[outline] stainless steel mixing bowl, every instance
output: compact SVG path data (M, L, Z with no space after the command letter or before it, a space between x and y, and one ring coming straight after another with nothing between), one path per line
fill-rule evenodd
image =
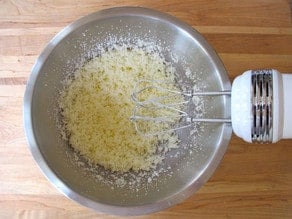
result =
M184 83L192 85L185 77L186 68L197 77L201 89L210 90L230 90L231 86L225 68L215 52L199 33L186 24L171 16L154 10L136 7L124 7L105 10L91 14L69 25L52 39L36 61L27 85L24 100L24 122L26 134L33 157L47 178L63 193L68 197L83 205L101 212L122 215L137 215L146 214L162 210L178 203L190 196L206 182L215 170L224 154L232 132L231 124L201 124L196 126L197 131L194 136L184 131L180 135L181 143L178 149L170 151L160 167L168 167L150 182L146 179L134 187L127 184L120 186L102 181L85 171L74 160L74 152L62 138L59 132L57 120L58 114L57 102L59 93L63 86L62 81L66 76L70 75L87 60L98 54L101 48L105 48L113 43L121 44L126 43L139 44L140 40L149 42L159 46L164 57L176 67ZM214 99L210 98L205 101L205 116L230 117L229 97L219 97ZM106 171L99 167L98 171Z

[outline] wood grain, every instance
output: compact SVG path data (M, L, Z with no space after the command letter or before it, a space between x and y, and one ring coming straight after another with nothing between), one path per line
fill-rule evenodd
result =
M22 109L25 86L34 62L49 40L64 27L75 20L92 12L106 8L125 5L149 7L166 12L177 17L200 31L218 53L225 65L231 80L247 69L274 68L282 72L292 72L292 27L291 0L246 0L242 1L230 0L207 1L199 0L170 1L130 0L126 1L114 0L57 0L40 1L32 0L27 1L17 0L0 0L0 218L118 218L114 216L97 213L78 204L66 198L55 189L42 174L31 156L24 134ZM146 218L287 218L292 218L292 140L283 140L275 144L261 145L248 144L233 135L228 149L219 167L209 181L194 195L182 203L164 211L145 217Z

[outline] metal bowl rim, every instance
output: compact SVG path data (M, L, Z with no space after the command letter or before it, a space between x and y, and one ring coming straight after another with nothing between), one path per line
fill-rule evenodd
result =
M167 198L150 204L138 206L116 206L102 203L98 203L88 198L81 195L76 191L74 191L60 179L57 175L48 165L38 146L33 129L32 112L32 107L34 88L36 82L40 71L47 58L58 44L70 33L83 25L95 20L104 19L119 16L139 16L155 18L161 21L168 22L186 32L200 43L205 52L212 58L212 61L217 68L223 80L223 85L225 89L230 89L231 86L224 66L217 54L204 38L194 29L190 26L176 18L168 14L151 9L139 7L116 7L95 12L77 20L66 27L55 36L48 44L37 59L32 69L26 88L24 96L24 105L23 112L25 132L27 140L31 152L36 162L47 179L63 194L74 201L100 212L118 215L140 215L152 213L165 209L179 203L195 193L212 175L222 159L228 145L232 131L230 124L224 124L224 130L219 140L220 144L219 150L215 153L209 164L194 181L183 190L178 192Z

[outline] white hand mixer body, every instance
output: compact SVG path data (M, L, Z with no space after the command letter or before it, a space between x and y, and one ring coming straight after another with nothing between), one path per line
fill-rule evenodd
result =
M137 115L137 109L142 106L147 108L148 103L156 105L154 107L164 107L177 112L181 118L185 118L188 123L201 122L210 122L214 123L223 122L231 122L234 133L241 138L248 142L270 143L278 141L283 138L292 138L292 117L290 114L292 110L292 100L289 96L292 92L292 75L286 74L282 74L275 70L250 70L245 72L234 80L231 91L205 92L180 92L180 94L190 98L194 96L206 96L231 95L231 119L219 118L212 119L210 118L193 118L188 116L187 113L179 109L175 105L171 105L160 103L164 98L154 98L150 100L139 100L138 96L150 87L147 87L134 91L132 98L136 105L133 114L130 118L135 125L137 132L144 134L139 128L138 121L142 120L146 121L167 122L172 118L164 117L150 117ZM189 125L182 126L169 129L168 131L173 131L189 127ZM178 93L178 91L169 90L153 85L152 88L163 89L171 93ZM158 132L150 133L150 135L160 133Z
M292 74L282 74L275 70L271 69L272 70L266 70L246 71L235 79L232 85L231 104L231 113L232 125L234 133L248 142L258 142L267 143L276 142L283 138L285 139L292 138L292 100L290 95L292 95Z

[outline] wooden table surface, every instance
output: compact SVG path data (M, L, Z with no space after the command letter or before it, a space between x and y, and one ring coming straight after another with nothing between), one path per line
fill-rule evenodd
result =
M37 57L51 38L64 27L75 20L85 15L98 10L115 6L127 5L144 6L160 10L175 16L192 26L202 33L219 54L227 68L231 80L247 69L274 68L282 72L292 72L292 33L291 2L287 0L217 0L194 0L174 1L130 0L126 1L114 0L69 0L49 1L0 0L0 218L115 218L115 216L99 214L68 199L61 194L49 183L35 163L29 150L24 133L22 108L25 86L32 67ZM283 218L292 218L292 140L283 140L275 144L261 145L248 144L233 135L223 160L213 176L197 193L182 203L167 210L144 217L147 218Z

